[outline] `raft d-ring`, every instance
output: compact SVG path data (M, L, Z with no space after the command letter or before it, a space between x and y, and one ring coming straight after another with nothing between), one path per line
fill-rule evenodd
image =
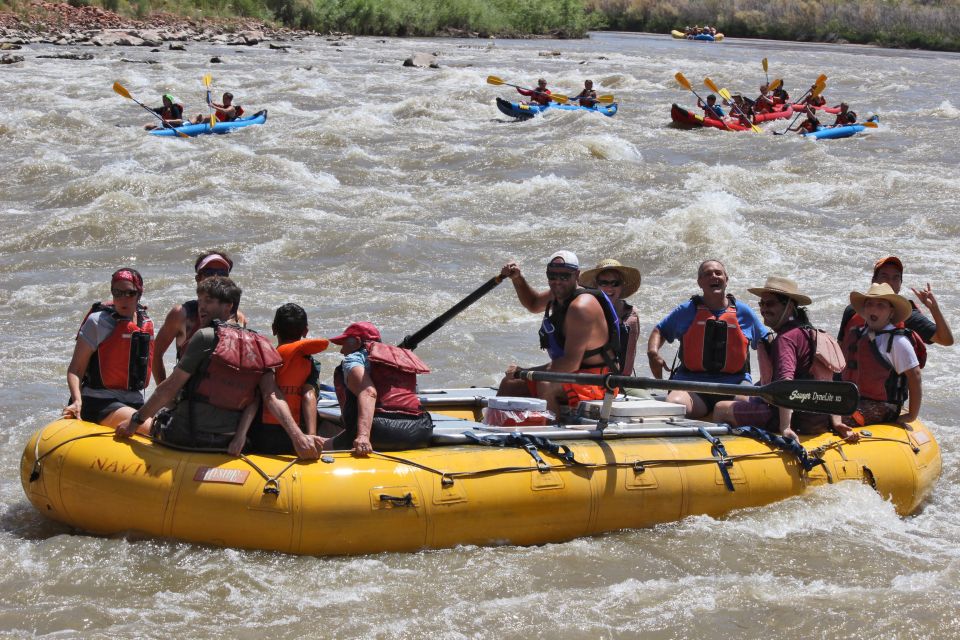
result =
M29 478L29 482L32 483L39 479L41 472L41 464L39 459L34 462Z
M280 490L279 485L277 479L273 478L270 478L266 480L263 490L263 494L269 494L279 496L280 494Z

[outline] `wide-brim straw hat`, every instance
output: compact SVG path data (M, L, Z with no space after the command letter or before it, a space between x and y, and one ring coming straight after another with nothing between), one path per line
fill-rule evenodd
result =
M865 318L864 306L867 299L882 299L890 303L894 308L894 313L891 322L897 324L906 320L912 314L912 306L909 300L895 293L888 283L873 283L865 294L854 291L850 293L850 303L861 317Z
M766 293L785 296L794 301L797 305L804 306L811 304L811 298L799 292L798 286L796 282L788 278L773 276L769 276L763 287L753 288L748 289L749 292L759 297Z
M620 273L623 279L623 287L620 298L625 299L638 291L641 283L642 276L638 269L624 265L614 259L604 259L599 262L595 268L582 272L579 279L581 285L586 287L597 288L596 279L601 272L609 270L614 270Z

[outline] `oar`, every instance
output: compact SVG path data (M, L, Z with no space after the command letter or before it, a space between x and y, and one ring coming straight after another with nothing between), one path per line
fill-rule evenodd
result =
M759 396L771 405L810 412L840 415L850 415L858 408L859 394L856 385L850 382L807 380L783 380L760 386L672 380L603 374L563 373L524 369L517 369L513 377L529 380L597 386L612 390L620 387L673 390L723 395Z
M813 87L802 96L801 101L806 98L808 94L812 97L816 97L822 92L825 87L826 81L826 75L821 75L817 80ZM793 118L784 131L780 132L774 132L774 135L784 135L789 131L797 120L803 113L802 110Z
M444 326L447 322L499 285L503 278L499 275L492 278L442 314L413 334L405 337L398 346L403 348L413 350L425 339Z
M736 103L732 100L732 96L726 88L717 88L717 86L708 76L704 80L705 85L713 91L718 94L726 101L740 114L742 118L748 122L750 121ZM756 124L751 123L751 127L754 132L761 133L763 132Z
M768 62L767 58L763 58L762 61L762 66L765 73L766 81L769 86L770 81L768 74Z
M155 111L133 97L125 87L118 82L113 83L113 90L118 94L134 102L159 119L164 127L174 130L177 135L181 137L189 138L191 136L179 131L167 122Z
M782 79L775 79L773 82L768 84L768 90L772 92L773 91L777 90L782 84Z
M212 81L212 76L208 73L203 76L203 85L207 88L206 97L206 101L208 105L211 109L210 120L210 127L212 131L216 123L216 117L215 112L212 108L211 101L211 93L210 88Z
M707 104L705 100L700 97L693 88L689 81L681 72L677 72L674 77L680 85L693 93L700 103ZM718 118L725 129L729 130L730 129L726 122L722 118Z
M543 93L535 89L531 89L506 82L496 76L487 76L487 83L494 85L504 85L537 93ZM545 95L548 95L552 101L564 104L569 101L569 97L562 94L551 93Z

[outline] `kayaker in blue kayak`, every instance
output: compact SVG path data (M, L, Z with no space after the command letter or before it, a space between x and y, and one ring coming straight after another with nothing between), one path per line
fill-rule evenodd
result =
M708 95L705 105L699 98L697 103L698 107L702 108L706 117L716 119L723 119L725 114L721 107L717 106L717 99L715 94Z
M594 107L597 103L597 93L593 88L593 80L587 79L584 83L584 89L573 99L579 101L580 106L589 108Z
M816 118L815 113L812 107L808 106L807 105L806 110L807 117L797 125L794 127L788 127L784 133L792 131L795 131L800 134L812 133L818 131L821 127L820 121Z
M222 103L210 102L207 104L214 109L217 122L231 122L242 116L243 110L241 106L233 104L233 94L229 92L225 92L222 97ZM203 114L198 114L193 121L194 124L200 124L209 120L210 116Z
M159 114L163 120L171 126L179 126L183 124L183 105L176 100L172 94L164 94L162 97L163 106L152 109L155 113ZM144 130L152 130L163 126L151 123L144 126Z
M531 101L543 106L548 105L551 101L551 92L547 87L546 79L540 78L537 83L537 89L526 89L517 87L517 90L520 94L531 98Z
M857 114L849 109L848 103L842 102L840 105L840 111L837 115L835 121L832 126L844 126L856 123L857 119Z

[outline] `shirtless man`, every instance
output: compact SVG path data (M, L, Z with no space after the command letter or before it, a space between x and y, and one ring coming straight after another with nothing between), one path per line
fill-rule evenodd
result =
M166 379L167 375L163 359L164 354L171 344L175 344L177 360L179 360L189 340L199 327L197 305L196 299L172 306L155 338L153 365L153 375L157 385ZM225 251L209 251L200 255L195 262L195 280L198 284L209 277L217 276L226 277L232 271L233 261ZM246 320L242 313L238 312L238 321L242 326L246 326Z
M521 304L531 313L545 313L540 332L541 347L549 352L550 362L537 368L546 371L603 374L611 372L611 364L616 365L616 351L611 344L608 316L600 302L606 297L596 291L578 287L580 268L577 256L572 251L558 251L550 257L546 266L546 274L549 286L548 290L538 292L529 285L515 262L509 262L502 268L501 276L510 278ZM605 392L603 387L545 382L534 383L512 377L518 366L513 364L508 368L497 395L536 397L546 399L549 409L556 414L562 407L575 408L580 401L602 399Z

